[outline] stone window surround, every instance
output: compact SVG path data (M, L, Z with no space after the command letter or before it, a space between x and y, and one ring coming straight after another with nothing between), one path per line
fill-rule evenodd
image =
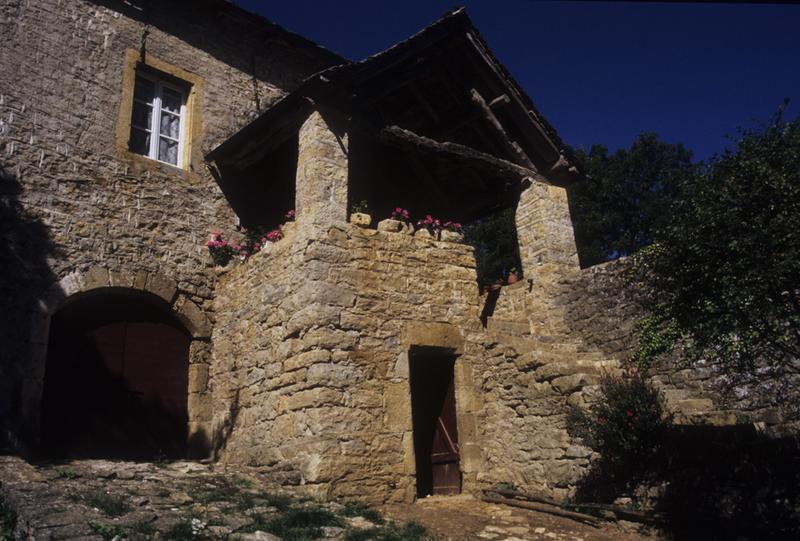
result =
M178 173L191 176L203 160L200 153L202 134L202 107L204 87L204 79L198 75L187 71L156 58L148 53L143 56L138 50L128 48L125 52L122 76L121 98L115 138L116 154L121 159L146 169L155 169L168 174ZM185 83L187 87L185 108L186 112L181 135L183 141L179 163L180 168L130 151L129 146L133 108L133 94L137 71L146 67L150 73L161 74L167 79L177 79Z
M211 416L211 394L207 387L210 356L203 353L205 344L210 340L211 323L202 309L190 299L179 292L175 281L161 274L138 270L115 271L97 265L84 272L74 271L53 284L39 303L39 309L33 316L31 323L33 342L30 360L23 384L22 425L28 441L40 442L40 409L48 347L50 322L53 315L66 304L89 293L126 290L136 294L146 296L150 301L167 307L182 324L191 337L189 356L188 433L189 457L204 458L209 453Z

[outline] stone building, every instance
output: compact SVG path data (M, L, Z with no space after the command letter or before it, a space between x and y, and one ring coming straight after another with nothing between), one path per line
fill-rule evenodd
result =
M7 445L24 452L74 456L190 456L259 465L321 497L353 497L375 501L407 501L430 493L451 494L502 481L564 497L587 468L592 451L570 440L564 425L568 404L580 406L595 389L600 371L617 367L630 342L632 299L613 291L617 267L579 269L565 188L580 174L556 133L492 53L463 10L453 11L407 40L362 62L351 62L224 0L153 2L145 0L4 0L0 6L0 162L2 181L0 428ZM399 206L465 223L508 207L514 209L523 281L486 293L477 288L474 248L393 223L350 224L350 208L366 198L376 222ZM296 209L296 221L284 227L284 238L240 263L215 268L204 245L209 231L219 228L232 235L236 220L247 226L279 226L288 209Z

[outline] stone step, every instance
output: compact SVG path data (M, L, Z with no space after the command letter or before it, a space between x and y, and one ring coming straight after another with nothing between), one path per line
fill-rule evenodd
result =
M715 410L715 408L712 400L708 399L689 398L687 399L676 400L672 402L668 402L668 408L677 414L690 415L706 414Z
M493 333L510 334L516 336L529 336L531 331L529 322L525 321L520 321L498 320L494 318L489 318L487 322L486 328L488 332Z
M618 365L618 361L598 353L594 353L590 354L555 351L545 351L538 349L527 349L524 344L515 344L514 347L520 353L516 361L520 368L529 369L551 364L556 363L560 363L566 366L571 366L581 362L581 366L586 366L599 363L600 366L611 363ZM574 372L574 370L568 370L563 375Z
M699 425L722 426L733 426L739 424L739 417L735 412L726 410L718 410L699 413L680 414L676 414L672 421L676 425Z

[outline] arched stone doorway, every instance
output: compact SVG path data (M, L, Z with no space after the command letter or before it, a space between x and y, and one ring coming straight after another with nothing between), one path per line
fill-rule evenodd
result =
M186 456L188 421L187 401L188 393L190 335L169 306L161 298L145 292L121 288L111 288L93 291L73 297L51 317L42 400L42 450L46 455L62 457L105 457L147 459L162 457L177 458Z

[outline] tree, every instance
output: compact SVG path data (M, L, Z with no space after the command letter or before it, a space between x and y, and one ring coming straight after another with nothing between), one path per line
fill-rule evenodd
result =
M689 174L693 168L691 152L682 145L663 142L654 133L641 133L629 150L621 149L611 155L603 145L593 145L589 152L575 151L586 170L587 178L570 187L570 203L577 245L582 266L586 267L635 252L653 241L654 233L663 223L664 211L676 196L680 179Z
M768 126L742 132L735 149L715 158L680 184L681 197L673 202L666 222L656 233L657 242L636 255L636 272L649 295L650 314L643 322L636 359L645 368L680 343L683 360L689 365L701 359L720 369L733 385L756 384L768 389L773 402L789 406L800 379L800 118L786 123L780 112Z

